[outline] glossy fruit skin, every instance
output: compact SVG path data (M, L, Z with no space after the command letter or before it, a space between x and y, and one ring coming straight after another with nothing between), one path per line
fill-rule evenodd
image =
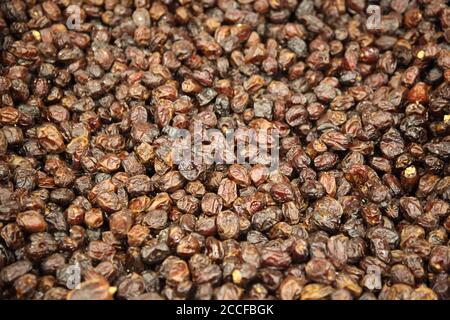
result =
M380 1L381 23L374 28L366 24L368 0L227 0L207 1L90 0L80 3L79 25L68 23L70 1L34 1L12 0L0 4L1 53L0 82L0 299L68 300L153 299L235 299L330 300L375 299L398 300L449 299L450 157L450 10L446 0ZM266 162L199 163L187 158L178 163L171 152L181 145L169 133L177 128L194 132L195 123L224 136L232 128L234 142L245 142L247 129L276 131L279 136L279 166L272 172ZM202 153L210 152L214 138L202 143ZM250 150L239 151L244 159L251 158Z

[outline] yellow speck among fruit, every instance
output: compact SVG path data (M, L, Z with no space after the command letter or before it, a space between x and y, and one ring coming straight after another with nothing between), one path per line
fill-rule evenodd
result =
M416 168L413 166L411 166L405 169L405 174L408 175L414 175L416 172Z
M444 123L449 124L450 124L450 114L448 115L444 115Z
M31 32L33 36L36 40L41 41L41 36L40 32L36 30L32 30Z
M417 56L419 59L423 59L425 56L425 52L422 50L420 50L417 54Z
M108 292L110 295L114 295L116 293L117 289L117 287L109 287Z
M240 271L238 270L234 270L232 273L232 277L233 281L235 284L239 284L241 281L242 280Z

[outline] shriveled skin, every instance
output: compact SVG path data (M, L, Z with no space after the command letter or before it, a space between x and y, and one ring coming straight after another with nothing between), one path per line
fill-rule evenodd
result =
M132 299L197 299L368 300L377 299L398 300L449 299L450 239L450 7L446 0L388 1L344 0L91 0L87 1L7 0L0 4L0 299L91 300Z

